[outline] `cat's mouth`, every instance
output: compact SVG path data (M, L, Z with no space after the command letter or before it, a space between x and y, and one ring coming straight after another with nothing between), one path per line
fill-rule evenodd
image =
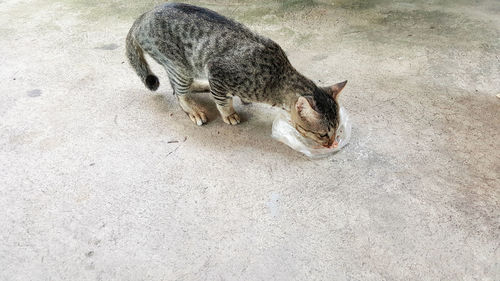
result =
M337 140L337 136L335 135L333 135L328 141L323 143L317 142L317 145L314 147L318 148L323 147L331 149L333 148L337 148L339 144ZM298 124L295 124L295 129L305 137L307 138L307 136L302 132L309 132Z
M331 149L332 148L337 148L338 146L338 142L335 140L332 141L331 139L329 142L323 145L323 147Z
M333 148L337 148L339 144L337 140L337 137L334 135L327 143L323 144L323 147L331 149Z

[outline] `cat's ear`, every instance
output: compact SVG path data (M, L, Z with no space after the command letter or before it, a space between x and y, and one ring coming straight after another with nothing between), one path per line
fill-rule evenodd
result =
M320 114L315 110L314 109L312 105L313 101L311 101L307 98L300 96L297 101L295 105L298 115L302 118L311 122L320 119Z
M327 88L328 91L335 100L337 99L339 94L345 86L347 84L347 80L333 85Z

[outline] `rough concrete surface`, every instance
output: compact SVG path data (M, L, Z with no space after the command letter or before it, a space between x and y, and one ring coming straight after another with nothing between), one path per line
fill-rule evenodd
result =
M500 89L500 4L498 0L441 0L395 1L387 0L297 1L191 1L235 18L282 45L296 68L322 85L349 79L341 100L354 122L351 143L335 156L319 160L310 160L271 138L271 123L280 110L262 105L235 105L245 121L234 128L223 123L206 93L199 96L209 112L210 123L200 128L193 125L175 101L164 70L152 63L162 82L158 93L148 92L124 60L124 39L134 19L160 1L2 0L0 4L0 201L0 280L500 280L500 184Z

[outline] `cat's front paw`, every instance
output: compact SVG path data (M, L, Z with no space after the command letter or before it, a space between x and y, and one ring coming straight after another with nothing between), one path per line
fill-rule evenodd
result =
M236 125L240 123L241 121L241 120L239 116L236 112L233 113L227 116L223 116L223 121L228 124L232 125Z

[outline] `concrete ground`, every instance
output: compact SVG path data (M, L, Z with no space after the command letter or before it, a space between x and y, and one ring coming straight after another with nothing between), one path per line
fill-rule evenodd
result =
M124 38L135 17L155 5L155 1L43 0L1 0L0 5L0 201L0 280L500 280L500 98L500 5L498 0L423 0L402 2L393 0L285 1L190 1L233 17L281 44L296 68L322 85L349 79L341 100L353 119L352 142L335 156L319 160L310 160L271 138L271 123L280 110L261 105L236 105L245 122L233 128L223 123L207 95L200 95L212 121L204 127L195 127L177 105L164 72L158 65L152 66L162 82L158 93L148 92L124 60Z

